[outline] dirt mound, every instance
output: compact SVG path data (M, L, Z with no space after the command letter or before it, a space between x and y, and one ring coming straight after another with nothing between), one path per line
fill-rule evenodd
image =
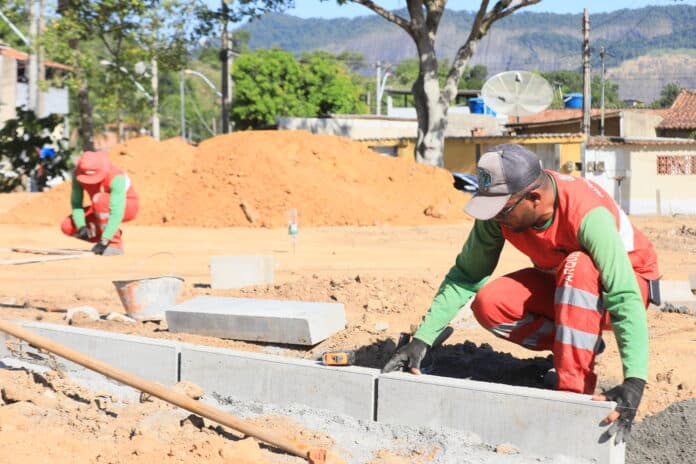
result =
M452 188L452 177L446 170L379 155L357 142L334 136L314 135L299 131L258 131L221 135L204 142L198 147L191 147L178 138L159 142L147 136L116 145L110 152L111 159L129 174L141 198L141 211L133 224L217 227L241 226L264 227L283 227L287 225L287 212L292 208L298 209L300 226L373 225L377 224L412 225L463 221L467 216L461 211L467 196ZM55 224L69 212L70 183L65 183L0 216L1 223Z

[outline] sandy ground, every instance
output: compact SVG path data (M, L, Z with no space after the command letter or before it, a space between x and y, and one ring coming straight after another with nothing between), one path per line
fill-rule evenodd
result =
M285 229L124 227L125 256L100 257L32 264L0 266L0 317L63 323L64 309L88 304L103 313L124 311L111 281L172 274L186 279L181 299L203 294L232 295L344 303L346 309L348 328L309 349L294 346L272 347L268 345L181 334L169 334L164 323L77 322L87 327L252 351L269 351L290 356L315 357L325 350L339 348L359 350L359 364L381 368L400 332L409 331L417 324L470 229L471 222L452 225L408 227L335 227L302 229L294 249ZM38 440L51 449L51 443L62 443L54 453L79 453L89 437L122 437L126 444L103 452L98 462L146 462L155 458L167 462L248 462L229 458L243 456L251 462L283 462L262 452L256 442L241 440L226 444L223 433L203 433L194 427L168 450L162 451L157 443L145 443L148 434L127 433L118 427L134 427L141 419L166 406L126 405L118 420L105 424L92 392L89 405L46 421L52 433L43 434L30 419L31 409L42 401L15 401L0 410L0 434L0 440L15 439L12 450L26 462L41 462L39 449L30 444ZM651 344L650 377L639 418L657 414L676 402L696 397L696 319L691 315L664 313L652 309L649 314ZM673 217L633 217L634 222L655 242L664 279L687 280L689 272L696 272L696 218L677 216ZM229 254L271 254L277 263L275 284L232 291L213 291L209 288L208 257ZM451 354L487 343L495 350L522 359L548 355L529 351L491 336L465 314L452 325L457 329L444 347ZM61 235L57 227L0 225L0 247L81 248L81 243ZM612 334L606 333L607 351L599 358L598 371L603 387L621 381L620 361ZM527 266L528 259L506 246L497 275ZM3 384L19 390L37 383L22 371L13 371L11 377L1 371ZM373 463L430 462L427 449L417 456L392 456L387 453ZM309 435L315 442L332 441L319 431L299 429L297 433ZM268 417L257 419L275 427L285 427L282 417ZM84 423L84 416L94 421L82 426L56 427L63 420ZM0 197L0 211L11 202L21 201L21 196ZM0 259L28 256L4 251ZM227 446L248 447L245 451L229 451ZM69 443L63 443L67 429L71 435ZM78 387L53 388L65 392ZM52 462L79 462L55 458Z

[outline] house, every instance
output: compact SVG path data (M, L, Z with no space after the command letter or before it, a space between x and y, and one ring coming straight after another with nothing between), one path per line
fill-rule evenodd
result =
M692 137L692 134L696 134L696 91L684 89L682 89L665 116L663 121L658 125L657 130L658 136L663 137L670 137L687 138Z
M577 133L582 131L582 109L565 108L563 109L548 109L537 114L518 118L510 117L507 126L511 132L520 135L559 133ZM656 128L663 120L669 110L661 109L611 109L604 112L604 135L622 137L653 137L657 135ZM591 116L590 135L601 135L601 123L602 117L600 109L592 109Z
M28 54L12 48L0 42L0 126L6 121L16 117L16 107L27 106L29 99L28 71L27 66L29 58ZM50 114L56 114L67 115L69 111L68 96L68 87L48 87L47 91L40 91L38 117L44 117ZM71 68L65 65L49 61L44 61L44 79L49 80L68 72Z
M584 157L585 177L599 183L622 207L629 214L653 214L657 215L680 214L696 214L696 140L680 138L657 138L591 137L586 147Z

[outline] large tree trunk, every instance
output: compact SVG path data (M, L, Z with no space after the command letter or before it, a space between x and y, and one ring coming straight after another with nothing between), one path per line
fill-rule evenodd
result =
M92 119L92 110L89 98L88 85L86 81L82 81L78 93L78 98L80 117L80 132L82 140L82 147L83 151L92 151L95 149Z
M447 125L447 117L448 103L442 99L437 78L436 73L427 71L420 74L412 89L414 97L414 101L418 122L418 130L415 151L416 160L422 163L440 167L444 167L444 150L445 132Z

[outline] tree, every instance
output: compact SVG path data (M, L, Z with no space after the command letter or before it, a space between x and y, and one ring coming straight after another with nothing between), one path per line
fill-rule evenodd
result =
M333 56L325 52L316 52L305 54L298 62L291 53L278 49L262 50L242 55L235 60L235 65L232 75L235 85L235 95L232 110L232 118L237 128L244 129L255 129L274 126L278 116L314 117L335 112L360 112L362 104L359 99L359 88L353 84L344 66Z
M475 51L481 39L487 34L494 23L522 8L539 2L542 0L498 0L491 9L489 0L482 0L477 11L471 30L465 41L458 50L450 67L444 84L440 83L438 77L438 58L435 51L435 45L438 29L447 4L447 0L405 0L408 18L387 10L372 0L337 0L340 5L349 1L365 6L386 20L402 28L412 38L417 50L419 67L418 76L412 87L418 120L418 129L415 153L417 161L442 167L443 163L444 135L447 124L447 114L449 106L456 98L459 82L463 75L469 60Z
M4 171L0 173L0 192L11 192L22 186L25 178L30 177L36 181L38 189L42 191L49 179L59 176L64 176L70 167L71 151L68 146L67 140L63 138L62 127L62 117L54 114L44 118L37 118L33 111L24 110L19 107L16 109L17 117L6 121L0 132L0 157L6 165ZM40 157L41 149L50 146L53 151L52 156Z
M651 106L654 108L667 108L671 107L674 101L681 91L681 86L677 83L668 83L662 90L660 94L660 98L654 101Z
M541 72L540 74L551 84L554 89L560 88L561 94L564 95L571 93L583 93L583 83L582 72L578 71L564 70L559 71ZM622 103L619 96L618 84L609 80L605 79L605 108L617 108L621 107ZM593 76L591 80L591 106L598 109L601 105L601 76ZM554 100L551 107L558 108L562 108L563 104L562 97L554 91Z

